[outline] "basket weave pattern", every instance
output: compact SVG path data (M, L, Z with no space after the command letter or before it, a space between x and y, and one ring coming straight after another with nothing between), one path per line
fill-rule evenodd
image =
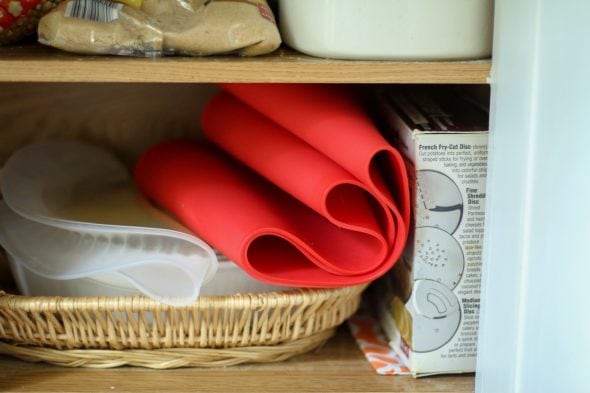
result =
M364 286L334 289L297 289L280 292L199 298L193 305L186 307L170 307L141 296L127 297L94 297L78 298L17 296L0 293L0 352L31 361L44 361L67 366L110 367L132 365L155 368L169 368L187 366L224 366L247 362L277 361L318 347L332 335L335 328L355 312L358 307Z

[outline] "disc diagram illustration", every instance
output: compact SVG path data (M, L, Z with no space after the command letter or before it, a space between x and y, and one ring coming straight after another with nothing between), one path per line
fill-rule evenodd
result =
M421 227L416 229L414 256L414 279L428 279L433 280L445 285L452 290L457 286L463 274L464 268L464 255L461 246L455 238L443 230L435 227Z
M421 170L417 172L416 228L426 226L439 228L450 234L454 233L460 225L463 216L464 204L461 192L456 183L448 176L438 171L432 170Z
M413 325L412 349L416 352L430 352L441 348L450 342L460 326L462 315L460 302L453 291L459 284L464 273L465 265L465 258L461 245L453 235L460 227L464 211L464 203L461 191L453 179L441 172L434 170L419 170L417 174L416 205L415 209L416 225L414 241L412 274L413 282L412 292L406 306L412 317Z
M449 342L455 334L460 324L461 318L461 313L459 301L455 295L448 287L434 280L415 280L414 285L413 292L407 306L412 318L414 326L413 337L413 350L416 352L430 352L439 349Z

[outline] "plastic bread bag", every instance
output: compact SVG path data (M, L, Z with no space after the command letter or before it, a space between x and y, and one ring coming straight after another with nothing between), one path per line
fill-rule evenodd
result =
M152 22L146 14L135 8L122 3L118 3L105 0L69 0L62 3L40 20L38 28L38 38L41 43L71 52L83 54L99 54L153 56L161 55L163 48L163 34Z
M142 10L155 19L165 35L164 47L168 52L195 55L234 53L246 56L252 56L270 53L278 47L282 41L272 12L265 0L144 0Z
M92 54L145 55L170 55L179 54L196 56L233 53L245 56L252 56L270 53L280 45L281 39L273 14L265 0L143 0L137 11L130 6L111 2L107 0L68 0L65 4L43 18L39 25L39 39L42 43L72 52Z
M5 45L15 43L35 33L40 18L63 0L0 0L0 45Z

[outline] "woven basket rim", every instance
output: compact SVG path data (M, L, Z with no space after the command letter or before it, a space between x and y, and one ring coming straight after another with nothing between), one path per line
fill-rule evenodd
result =
M229 348L175 348L153 349L126 349L122 350L102 349L81 349L67 350L36 346L26 346L8 343L0 341L0 354L14 357L29 362L43 362L64 367L100 368L100 369L130 366L161 370L166 369L174 369L182 367L194 367L209 368L233 366L246 363L264 363L282 361L318 348L333 336L336 330L334 327L300 338L272 345L253 346Z
M356 311L363 291L369 284L329 289L295 289L257 294L242 294L227 296L203 296L190 306L173 306L162 304L144 296L98 297L34 297L8 294L0 290L0 352L30 361L41 361L73 367L116 367L120 365L133 365L152 368L201 367L233 365L243 362L258 362L277 361L315 348L331 336L335 328ZM129 350L112 362L106 350ZM154 350L174 350L158 352L167 355L167 360L157 359L153 362ZM90 352L97 349L103 352Z
M95 296L73 297L51 296L29 296L10 294L0 290L0 308L19 309L25 311L40 311L55 312L59 311L116 310L134 311L159 310L157 311L213 308L234 309L257 309L269 307L299 306L323 301L335 297L360 294L369 284L362 284L353 286L334 288L297 288L261 293L251 293L222 296L201 296L192 304L185 306L174 306L161 303L142 295L124 296Z

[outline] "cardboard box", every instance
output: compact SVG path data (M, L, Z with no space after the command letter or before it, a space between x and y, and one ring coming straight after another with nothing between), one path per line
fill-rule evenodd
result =
M448 373L474 372L475 368L480 295L481 257L484 228L488 135L488 112L474 99L461 89L442 87L394 87L381 90L379 94L379 105L385 121L384 133L406 158L414 203L413 220L409 242L403 257L382 284L386 295L380 294L380 320L393 349L405 359L414 376Z

